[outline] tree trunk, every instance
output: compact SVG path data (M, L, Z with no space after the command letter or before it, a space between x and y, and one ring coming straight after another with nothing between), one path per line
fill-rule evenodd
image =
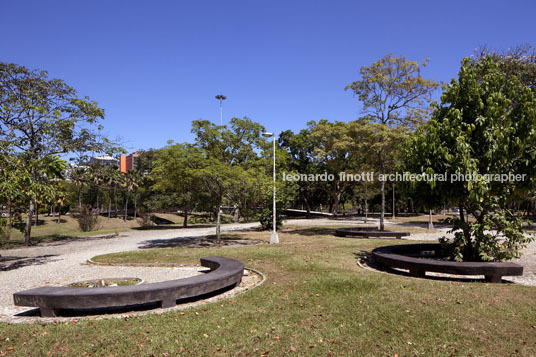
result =
M137 199L135 194L133 198L134 202L134 221L137 217Z
M183 228L187 228L188 226L188 212L189 208L187 207L184 208L184 213Z
M35 224L34 224L37 228L39 216L39 207L36 201L35 204Z
M466 243L466 244L463 250L463 260L465 261L469 261L473 260L473 254L474 252L471 239L471 233L467 228L465 216L464 209L462 205L461 204L459 208L460 212L460 220L462 221L463 225L463 232Z
M300 193L302 197L304 204L305 202L306 214L306 218L310 218L311 216L311 209L309 201L307 198L307 196L304 191L305 190L300 189Z
M384 231L385 226L384 225L385 205L385 181L382 181L381 184L381 205L380 224L380 230L383 231Z
M338 182L336 183L335 184L335 188L330 193L332 200L331 208L330 212L335 216L337 216L339 208L341 196L341 190Z
M128 207L129 195L128 191L126 192L125 207L124 219L125 223L127 221Z
M365 213L365 218L364 223L367 223L368 219L368 188L369 187L365 186L365 205L364 209Z
M29 211L28 209L27 216L26 229L24 237L24 243L25 247L30 245L30 241L32 225L32 217L34 208L34 204L33 200L30 200L29 207Z
M237 223L239 220L239 207L235 207L233 219L233 222Z
M432 214L432 210L429 210L429 218L428 229L430 230L434 229Z
M110 190L109 194L109 198L108 211L108 220L112 219L111 218L111 214L112 202L112 195Z
M395 197L395 185L396 184L392 183L392 216L393 222L395 219L396 204Z
M117 191L114 187L114 194L115 206L115 210L114 214L116 214L113 216L118 217L118 204L117 195Z
M218 244L221 242L220 223L221 208L221 204L220 203L217 207L216 224L216 237Z
M58 214L57 223L61 223L61 207L62 206L58 207Z
M79 205L78 207L80 211L82 205L81 200L81 193L82 187L81 184L78 190L78 200Z

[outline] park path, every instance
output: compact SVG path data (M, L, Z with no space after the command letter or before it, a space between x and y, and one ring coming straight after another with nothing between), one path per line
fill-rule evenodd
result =
M113 238L95 238L89 237L51 242L29 247L5 250L0 250L2 265L0 269L0 318L12 315L29 309L24 307L16 307L13 303L13 293L49 284L65 284L71 282L102 277L110 278L123 276L140 277L148 281L159 281L189 276L197 274L196 270L188 272L183 269L158 268L106 267L90 265L86 264L87 260L97 255L163 246L170 242L215 234L215 228L183 228L164 230L153 230L124 232ZM258 226L258 223L246 223L244 224L230 224L222 225L222 232L250 229Z

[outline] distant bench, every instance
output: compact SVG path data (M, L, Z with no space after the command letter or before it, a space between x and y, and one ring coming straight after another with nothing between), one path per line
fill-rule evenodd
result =
M130 286L83 288L57 287L50 286L36 288L20 292L14 294L14 304L20 306L39 307L42 317L54 317L60 309L78 309L116 307L155 302L159 303L162 308L174 307L178 299L192 298L215 292L226 288L238 286L243 276L244 266L242 262L233 259L222 257L207 257L200 260L202 266L210 268L209 273L186 278L155 283Z
M352 228L342 228L336 229L335 235L341 237L348 237L371 238L378 238L382 237L391 238L401 239L401 237L410 236L410 232L400 232L380 231L375 227L371 228L372 230L368 230L364 227L354 227Z
M372 255L375 261L379 264L393 268L408 269L411 276L424 277L427 271L457 275L484 275L486 281L499 284L502 280L502 276L519 276L523 274L523 267L517 264L510 262L458 262L441 260L441 244L410 244L406 245L396 245L380 247L373 250Z

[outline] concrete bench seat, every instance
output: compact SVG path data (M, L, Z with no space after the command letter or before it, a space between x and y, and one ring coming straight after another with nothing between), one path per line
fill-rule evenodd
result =
M342 228L336 229L335 235L341 237L347 237L370 238L393 238L400 239L405 236L410 236L410 232L400 232L380 231L376 229L374 230L365 230L361 227L354 228Z
M238 286L243 276L244 266L242 262L233 259L222 257L201 258L201 265L211 269L209 273L192 277L142 285L130 286L82 288L56 287L52 286L40 287L20 292L14 293L14 304L20 306L39 307L42 317L54 317L60 309L79 309L117 307L156 302L163 308L175 306L178 299L191 298L211 293L227 288Z
M427 272L434 272L458 275L484 275L486 281L499 284L502 280L502 276L519 276L523 274L523 267L517 264L510 262L460 262L440 260L441 244L409 244L407 245L396 245L377 248L373 250L372 255L375 261L379 264L393 268L407 269L412 276L424 277Z

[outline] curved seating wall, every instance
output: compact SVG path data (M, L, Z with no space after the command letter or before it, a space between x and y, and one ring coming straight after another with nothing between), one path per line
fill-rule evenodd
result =
M242 262L224 257L201 258L201 265L211 269L210 273L187 278L155 283L130 286L87 288L47 287L41 287L15 293L14 298L15 305L24 306L35 306L41 308L41 316L55 316L56 310L61 309L75 309L113 307L133 305L154 302L160 302L163 308L175 306L177 299L190 298L207 294L223 289L239 285L243 275L244 266Z
M518 276L523 274L523 267L517 264L509 262L460 262L429 259L425 257L440 257L441 244L409 244L407 245L399 245L387 246L374 249L372 253L375 261L381 264L394 268L407 269L414 276L425 276L426 271L444 273L458 275L484 275L486 280L490 282L501 282L503 276Z

